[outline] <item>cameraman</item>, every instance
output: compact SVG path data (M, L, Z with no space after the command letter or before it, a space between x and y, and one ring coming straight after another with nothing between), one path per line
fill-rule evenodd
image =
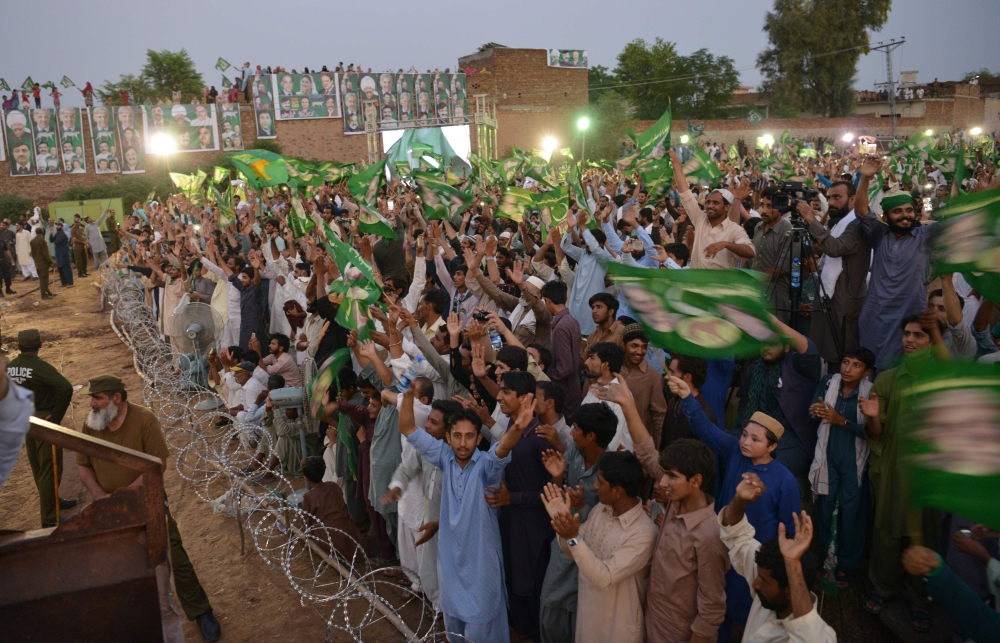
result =
M867 293L867 277L870 264L871 248L856 219L854 208L856 189L853 182L836 181L827 189L828 215L826 228L817 218L812 208L800 202L796 208L807 224L810 233L825 256L820 265L821 296L827 299L830 315L815 315L810 334L824 360L831 364L839 364L843 351L860 346L858 321Z
M790 217L782 215L778 210L772 208L772 199L779 188L770 185L762 191L760 197L760 217L763 225L758 225L752 240L756 252L750 267L769 276L767 291L778 318L784 323L788 323L790 316L790 278L789 274L790 250L788 233L791 228Z

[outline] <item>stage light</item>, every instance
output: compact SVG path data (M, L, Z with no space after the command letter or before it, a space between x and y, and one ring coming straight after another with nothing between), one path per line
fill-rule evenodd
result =
M150 142L150 153L156 155L168 155L176 152L177 148L175 139L171 136L165 133L158 133L151 137Z
M687 144L689 140L689 135L685 134L680 136L680 142L683 146L683 144Z
M855 136L851 133L845 133L842 138L842 139L845 143L853 141L854 137Z
M934 132L932 129L928 129L924 132L926 136L933 136Z
M586 131L589 127L590 121L588 117L584 116L584 117L579 118L577 122L577 126L578 130L582 131Z
M982 127L975 127L969 130L969 134L972 136L977 136L981 135L982 131Z

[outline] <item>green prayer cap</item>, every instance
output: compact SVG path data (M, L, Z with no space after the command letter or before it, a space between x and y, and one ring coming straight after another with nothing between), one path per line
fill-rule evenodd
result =
M907 192L897 190L889 193L883 196L881 202L882 211L888 213L894 208L902 206L908 203L915 206L915 202L913 196Z

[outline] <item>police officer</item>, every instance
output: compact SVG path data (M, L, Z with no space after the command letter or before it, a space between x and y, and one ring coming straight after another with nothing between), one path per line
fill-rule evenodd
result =
M37 329L26 329L18 333L19 356L9 362L7 366L8 377L18 385L33 392L35 403L34 416L56 424L60 424L69 406L73 391L71 383L50 364L39 358L38 354L41 347L41 336ZM56 527L55 484L53 472L53 446L27 437L25 443L32 472L39 494L42 528ZM63 472L63 456L61 448L55 447L59 478ZM69 500L59 498L61 510L71 508L79 502L75 499Z

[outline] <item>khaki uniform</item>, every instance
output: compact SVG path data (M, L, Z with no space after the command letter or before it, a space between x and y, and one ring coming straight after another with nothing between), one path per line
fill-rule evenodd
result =
M31 257L37 270L39 282L39 292L40 296L51 295L48 284L49 278L49 273L53 263L52 257L45 239L45 235L34 235L30 242L31 253Z
M87 276L88 262L87 242L84 227L80 222L75 222L71 227L71 238L74 256L74 261L77 269L78 277L83 277Z

